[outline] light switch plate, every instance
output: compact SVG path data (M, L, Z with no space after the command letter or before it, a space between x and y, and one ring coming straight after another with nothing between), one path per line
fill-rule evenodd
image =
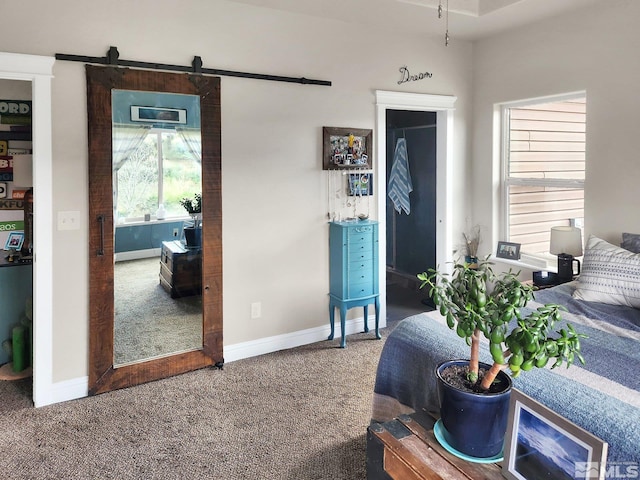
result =
M80 229L80 211L59 211L57 217L57 230L76 230Z

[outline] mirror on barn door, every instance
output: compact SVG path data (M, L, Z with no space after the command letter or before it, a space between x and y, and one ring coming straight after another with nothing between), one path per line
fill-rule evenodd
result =
M177 74L110 67L87 66L89 142L90 244L90 359L89 392L93 394L146 382L211 365L222 365L222 303L220 83L218 78L187 74Z

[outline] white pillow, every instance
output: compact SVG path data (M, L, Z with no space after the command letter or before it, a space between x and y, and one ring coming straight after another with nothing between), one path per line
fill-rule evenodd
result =
M587 243L580 274L573 297L580 300L616 305L622 305L640 308L640 255L611 244L601 239L591 235Z

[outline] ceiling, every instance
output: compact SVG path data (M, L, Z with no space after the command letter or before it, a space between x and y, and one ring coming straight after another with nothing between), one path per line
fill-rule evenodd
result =
M292 12L300 14L339 20L363 27L397 31L413 34L428 34L435 35L444 34L446 20L438 18L437 10L440 0L230 0L240 3ZM473 41L507 30L516 28L545 18L554 16L592 4L599 2L604 4L605 0L442 0L443 8L449 3L449 31L452 43L457 39Z

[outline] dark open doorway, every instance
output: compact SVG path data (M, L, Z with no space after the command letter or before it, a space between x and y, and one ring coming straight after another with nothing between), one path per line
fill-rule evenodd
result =
M386 275L387 301L387 321L392 322L414 314L432 309L425 291L420 290L416 274L436 266L436 112L393 110L386 110L386 157L388 194L393 189L389 183L395 163L400 162L397 168L402 166L402 161L407 166L412 190L408 196L408 203L394 202L388 195L386 201L387 271ZM405 190L406 183L400 181L400 190Z

